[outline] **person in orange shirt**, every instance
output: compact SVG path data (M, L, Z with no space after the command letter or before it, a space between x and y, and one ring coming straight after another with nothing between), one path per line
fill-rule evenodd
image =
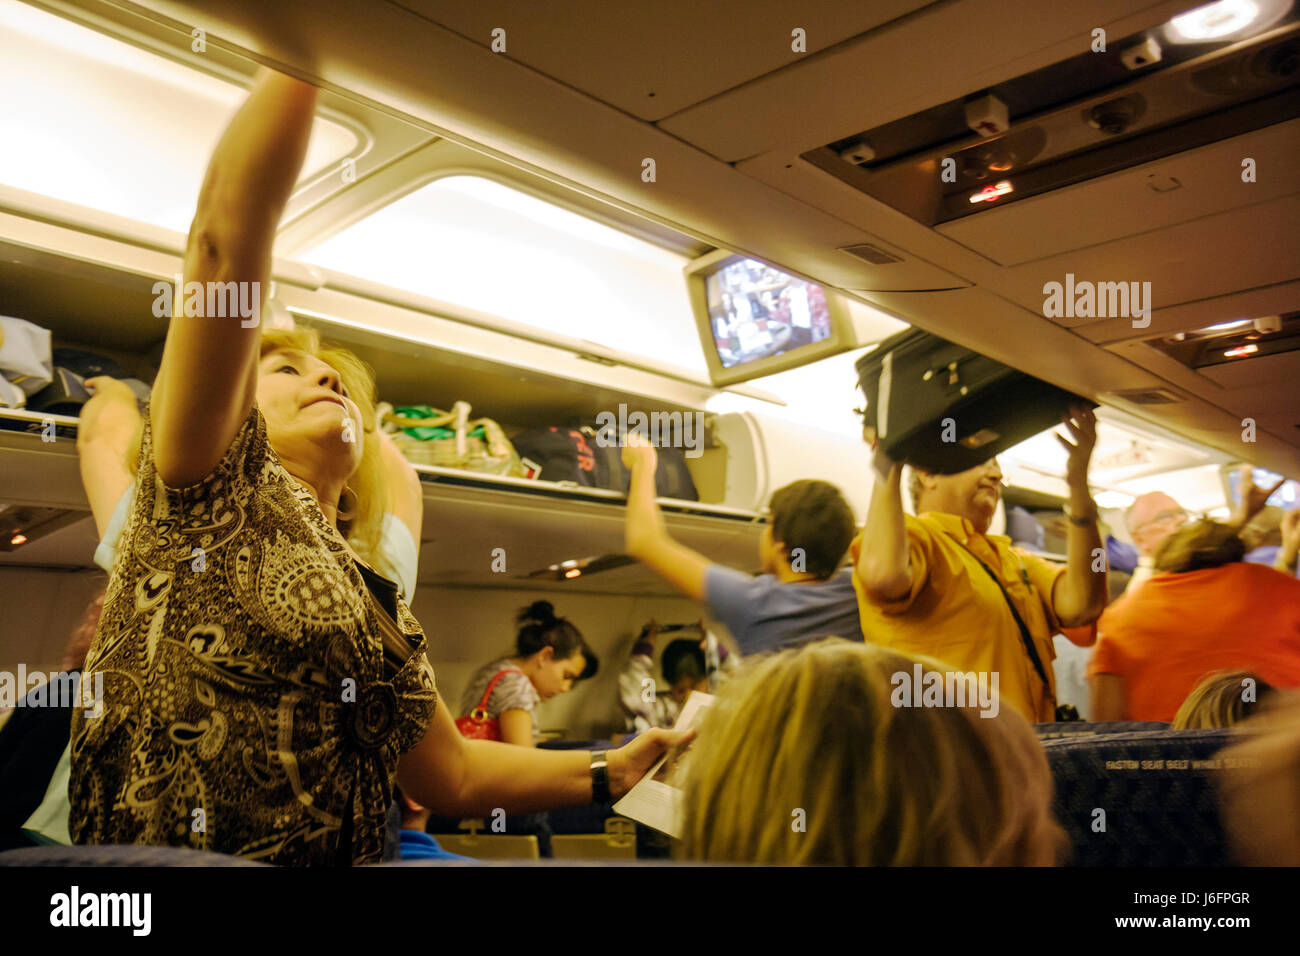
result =
M904 515L901 497L901 465L893 463L886 480L878 474L863 535L852 546L862 631L867 642L936 658L960 671L996 677L1001 700L1031 721L1050 722L1056 718L1052 636L1064 628L1086 627L1098 619L1107 601L1104 557L1087 480L1088 463L1097 437L1093 411L1077 405L1062 419L1075 443L1057 436L1068 451L1067 480L1070 490L1067 568L1060 568L1011 549L1009 537L987 534L1000 497L1002 476L996 460L951 476L914 470L912 490L917 517Z
M1300 581L1266 566L1243 563L1244 546L1230 525L1204 520L1185 526L1167 539L1156 556L1156 574L1137 590L1126 595L1103 614L1098 625L1099 637L1089 668L1094 720L1171 721L1188 695L1208 673L1221 670L1249 670L1277 688L1300 687ZM1283 553L1293 567L1300 545L1300 510L1289 513L1283 523Z

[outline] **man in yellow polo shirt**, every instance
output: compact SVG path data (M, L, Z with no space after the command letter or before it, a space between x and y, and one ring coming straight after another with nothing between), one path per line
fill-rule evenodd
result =
M870 642L936 658L963 672L997 674L1001 700L1034 722L1055 720L1052 635L1063 629L1091 625L1102 614L1107 597L1104 557L1087 480L1088 463L1095 443L1095 419L1090 409L1077 405L1062 419L1075 442L1056 436L1068 450L1067 479L1069 490L1068 566L1063 569L1011 549L1008 537L987 534L1000 497L1002 475L995 459L953 476L914 471L912 489L917 518L903 514L900 464L892 464L887 481L878 475L863 533L851 548L863 635ZM1039 661L1035 665L1027 636Z

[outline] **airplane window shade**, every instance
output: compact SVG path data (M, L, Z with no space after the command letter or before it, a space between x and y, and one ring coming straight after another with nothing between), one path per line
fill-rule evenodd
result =
M220 134L247 93L239 86L20 3L0 4L0 138L9 148L0 150L0 184L184 233L188 232L204 171ZM314 127L304 168L306 180L356 151L358 136L343 125L319 117Z
M681 276L684 257L489 179L475 176L444 176L395 201L299 256L303 261L405 291L453 303L559 335L591 341L608 348L698 372L706 368Z

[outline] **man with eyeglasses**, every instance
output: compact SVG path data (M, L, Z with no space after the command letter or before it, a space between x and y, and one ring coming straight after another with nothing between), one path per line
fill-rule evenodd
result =
M1128 583L1125 593L1131 593L1154 574L1154 558L1162 544L1175 532L1188 522L1191 516L1174 498L1162 492L1151 492L1135 498L1126 515L1126 521L1131 538L1139 553L1138 565ZM1265 508L1267 501L1281 486L1285 478L1269 489L1260 488L1254 482L1250 466L1244 466L1241 475L1242 494L1226 524L1239 533L1258 514Z
M1086 628L1098 619L1106 604L1106 569L1092 570L1102 547L1087 478L1089 460L1096 441L1096 421L1091 409L1077 405L1062 419L1073 441L1057 436L1068 451L1067 480L1070 491L1067 567L1063 568L1014 550L1007 536L987 534L1001 494L1002 474L996 460L958 474L942 475L914 470L910 489L917 516L904 515L901 496L902 466L894 462L886 478L878 474L863 535L851 546L863 633L867 641L942 660L958 671L997 674L1001 700L1031 721L1050 722L1056 718L1053 635L1065 628Z

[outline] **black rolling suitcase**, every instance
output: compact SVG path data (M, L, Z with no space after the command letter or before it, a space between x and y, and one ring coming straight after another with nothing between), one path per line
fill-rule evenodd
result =
M1096 407L1094 403L920 329L910 329L890 337L855 363L865 400L864 426L867 439L878 438L888 457L937 474L953 474L975 467L1010 447L1057 424L1070 405L1076 403Z

